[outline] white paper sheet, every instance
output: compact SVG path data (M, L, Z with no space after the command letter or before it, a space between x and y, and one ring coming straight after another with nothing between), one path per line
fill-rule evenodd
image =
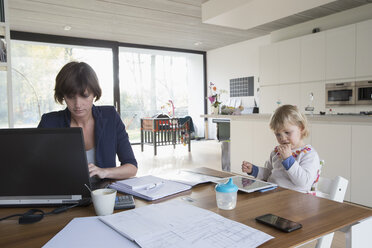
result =
M163 178L174 181L183 183L189 185L193 187L194 186L202 183L213 182L218 180L222 178L196 173L195 173L188 171L183 170L179 170L178 172L171 173L163 175L162 176Z
M173 201L163 203L155 204L124 212L119 213L112 215L98 217L104 222L119 232L128 236L139 244L143 248L160 248L177 247L210 248L256 247L273 238L272 236L240 223L230 220L212 212L181 202Z
M139 246L133 242L127 239L118 233L114 231L106 225L96 217L84 217L80 218L75 218L58 233L42 247L44 248L63 248L67 247L71 248L75 247L78 248L92 248L97 247L122 248L122 247L129 248L139 248Z

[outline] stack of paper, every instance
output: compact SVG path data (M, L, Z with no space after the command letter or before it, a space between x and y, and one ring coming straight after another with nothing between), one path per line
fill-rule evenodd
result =
M210 211L187 204L173 201L158 204L154 204L128 211L124 211L116 214L98 217L106 224L127 238L134 241L142 248L165 248L172 247L187 248L191 247L210 248L256 247L273 238L273 237L265 233L237 222L230 220Z
M174 181L178 182L192 186L197 186L195 185L211 182L215 182L221 179L222 178L202 174L184 170L179 170L179 171L166 174L163 174L162 177L172 181Z
M109 187L128 194L131 194L146 200L155 200L159 199L181 192L191 189L191 186L178 182L172 181L149 175L149 176L140 177L136 178L132 178L115 182L109 185Z
M273 238L273 237L261 231L223 217L217 214L176 200L174 201L150 205L106 216L96 217L75 218L62 230L55 236L44 246L45 248L68 247L108 247L113 248L119 247L166 248L172 247L183 248L223 248L256 247Z

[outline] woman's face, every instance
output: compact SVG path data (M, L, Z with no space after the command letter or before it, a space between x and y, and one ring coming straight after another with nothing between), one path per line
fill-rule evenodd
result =
M65 95L64 98L68 108L71 113L72 117L77 118L83 118L90 115L92 110L94 95L87 90L86 89L83 96L79 94L71 95L69 96Z

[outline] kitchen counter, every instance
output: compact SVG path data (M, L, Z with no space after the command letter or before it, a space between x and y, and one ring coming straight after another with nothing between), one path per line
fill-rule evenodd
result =
M332 124L349 124L372 125L372 116L366 115L322 115L305 115L310 123L328 123L332 122ZM261 121L265 120L269 121L271 114L249 114L247 115L201 115L201 117L206 118L218 118L234 120L239 121Z

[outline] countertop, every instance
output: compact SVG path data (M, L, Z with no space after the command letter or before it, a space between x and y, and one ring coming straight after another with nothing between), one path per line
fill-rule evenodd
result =
M321 122L321 123L344 124L351 124L368 125L372 125L372 116L368 115L338 115L334 114L330 115L323 115L316 114L312 115L305 115L310 123L315 123ZM208 118L217 118L234 120L239 121L267 121L271 118L271 114L249 114L245 115L202 115L199 117Z

